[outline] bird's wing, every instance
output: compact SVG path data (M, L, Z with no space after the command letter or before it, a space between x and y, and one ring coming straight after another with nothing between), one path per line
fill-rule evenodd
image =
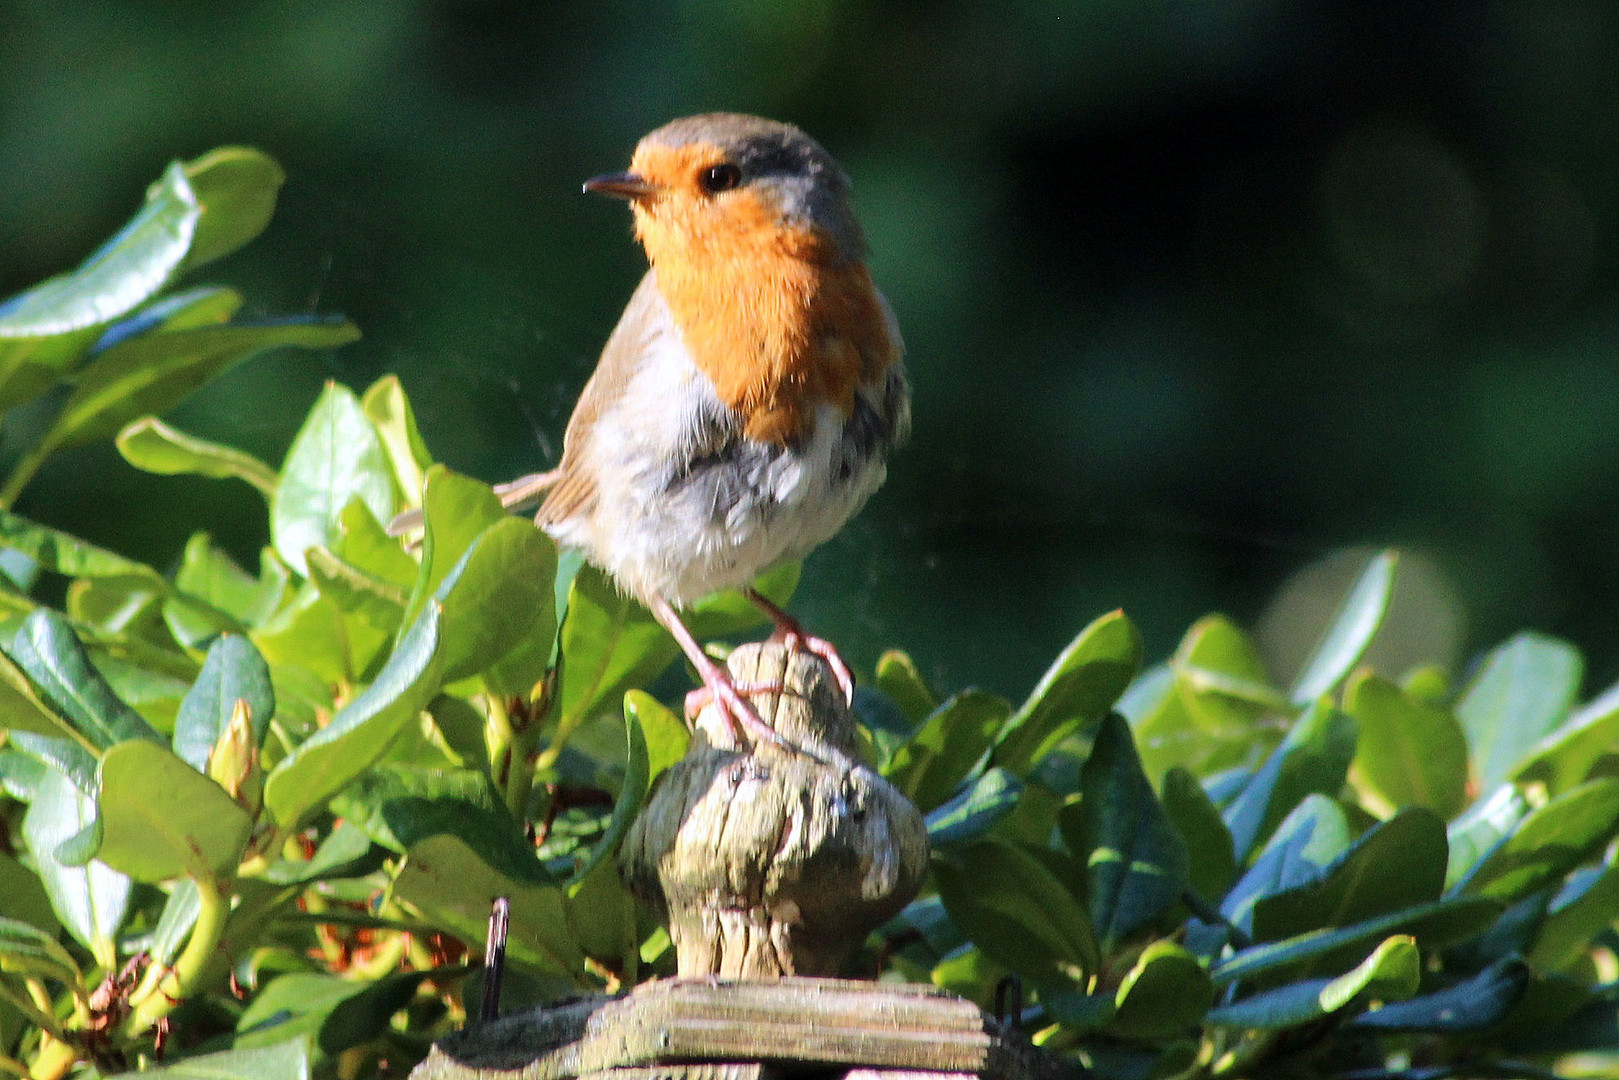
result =
M620 396L646 356L649 335L668 321L667 307L657 287L653 270L649 270L635 290L584 388L566 427L562 460L551 474L553 481L536 517L541 525L566 519L586 510L595 494L595 483L583 465L590 432L607 407Z

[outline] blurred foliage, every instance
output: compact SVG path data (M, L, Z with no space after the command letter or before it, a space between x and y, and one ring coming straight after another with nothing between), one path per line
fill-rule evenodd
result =
M1619 659L1619 428L1614 424L1619 150L1608 129L1619 102L1619 10L1606 0L1476 4L1253 0L891 3L847 0L568 4L522 0L174 4L157 0L19 1L0 9L0 295L61 271L115 227L166 161L228 142L264 147L288 168L281 215L261 242L228 261L249 313L342 311L366 329L366 341L318 360L287 354L235 371L172 416L179 427L277 461L327 377L362 386L397 371L441 457L465 473L498 480L554 463L566 414L642 265L621 208L580 197L580 179L622 165L639 135L678 114L723 107L795 120L828 145L852 173L878 276L904 327L916 389L916 439L862 518L808 562L798 611L868 667L886 643L904 640L928 676L1008 692L1034 678L1080 612L1126 606L1157 655L1198 612L1217 607L1256 621L1266 669L1284 676L1344 578L1301 580L1275 612L1263 607L1280 579L1344 545L1396 543L1410 553L1389 628L1404 657L1453 660L1526 624L1585 643L1605 676ZM19 509L147 560L165 560L201 524L242 560L265 541L251 492L132 473L96 444L49 462ZM211 518L199 523L152 511L207 491ZM9 418L4 454L36 444L38 419Z

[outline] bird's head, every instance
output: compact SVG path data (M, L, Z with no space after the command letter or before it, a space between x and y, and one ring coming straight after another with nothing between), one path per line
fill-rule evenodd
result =
M865 243L849 202L849 181L834 159L818 143L792 125L740 114L712 113L676 120L650 133L638 143L628 172L595 177L585 183L584 190L629 199L635 215L637 234L654 266L671 259L695 262L756 256L783 255L836 266L862 260Z

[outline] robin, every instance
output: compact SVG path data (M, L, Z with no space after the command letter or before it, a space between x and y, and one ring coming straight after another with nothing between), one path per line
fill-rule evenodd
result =
M633 294L571 416L558 467L498 488L508 506L543 496L535 521L561 545L579 549L671 632L704 684L687 705L712 697L739 736L780 743L726 671L701 648L681 619L679 609L717 590L739 587L776 623L778 638L826 658L847 695L853 678L829 642L814 636L747 584L774 563L801 557L833 536L884 481L888 452L909 430L909 395L897 326L865 263L866 244L850 203L849 180L828 152L795 126L745 115L716 113L675 120L640 140L628 171L590 178L583 190L627 200L651 267Z

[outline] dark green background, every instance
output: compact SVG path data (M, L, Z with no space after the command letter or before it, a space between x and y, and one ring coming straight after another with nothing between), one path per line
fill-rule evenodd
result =
M366 340L330 356L278 354L238 369L173 419L277 461L323 379L361 386L398 371L438 457L491 481L552 463L570 405L642 267L623 206L578 194L583 177L622 167L639 135L675 116L720 107L796 121L826 144L852 172L877 274L903 324L916 391L916 436L867 512L812 561L796 609L866 666L884 645L904 646L949 689L971 682L1019 695L1074 629L1122 604L1161 657L1193 616L1217 608L1264 627L1278 665L1308 641L1309 617L1265 611L1288 575L1351 545L1396 543L1409 550L1405 622L1425 650L1450 660L1524 625L1572 636L1605 679L1619 658L1619 342L1614 249L1619 170L1619 6L1605 0L1470 3L1277 0L885 3L868 0L682 2L187 2L6 0L0 7L0 293L71 266L128 216L165 162L232 141L265 148L290 172L280 211L266 236L207 275L245 288L253 312L343 311L361 323ZM66 454L42 475L19 509L163 565L193 528L208 528L248 557L265 537L264 513L245 487L138 475L107 449Z

